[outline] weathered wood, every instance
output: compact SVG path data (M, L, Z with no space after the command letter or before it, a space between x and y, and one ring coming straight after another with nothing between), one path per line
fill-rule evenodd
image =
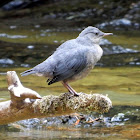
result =
M51 95L42 97L36 92L28 88L25 88L21 83L15 71L8 71L7 74L8 89L10 93L11 99L10 101L2 102L0 104L0 124L5 124L16 121L33 118L38 118L56 116L64 115L73 113L78 112L86 112L86 113L94 111L104 113L102 112L106 112L112 107L112 103L110 99L106 96L99 94L89 94L81 93L80 96L74 96L70 93L64 93L58 96Z

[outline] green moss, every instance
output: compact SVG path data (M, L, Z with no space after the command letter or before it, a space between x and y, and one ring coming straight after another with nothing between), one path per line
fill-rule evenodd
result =
M80 95L78 96L74 96L70 93L64 93L59 96L52 96L54 95L44 96L40 101L39 99L38 104L34 104L34 108L36 109L36 107L40 109L41 114L52 115L50 114L55 115L68 113L69 111L72 112L84 112L89 113L94 111L95 112L99 112L103 113L104 112L108 112L111 107L112 107L112 103L111 103L110 99L105 96L98 94L90 94L80 93Z
M59 105L57 101L58 101L58 97L50 95L48 96L46 96L42 98L39 102L40 113L41 112L43 114L50 114L56 111L56 109L58 106Z

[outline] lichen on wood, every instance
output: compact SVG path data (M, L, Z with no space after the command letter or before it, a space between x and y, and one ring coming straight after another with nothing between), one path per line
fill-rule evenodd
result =
M94 111L95 112L99 112L101 113L108 112L111 107L112 107L112 103L110 99L108 97L101 94L88 94L82 93L78 96L74 96L70 93L64 93L59 96L55 96L51 95L43 97L42 98L41 100L38 100L38 103L34 105L33 104L34 108L39 108L41 113L44 114L48 115L49 114L56 115L60 114L62 115L69 112L80 112L89 113Z
M108 97L101 94L92 94L80 93L79 96L74 96L73 94L69 93L63 93L58 96L50 95L42 97L36 92L30 89L23 86L20 81L15 71L8 71L7 74L8 89L10 93L11 99L11 100L4 102L0 102L0 124L4 124L25 119L36 118L50 117L53 116L53 117L62 115L66 115L77 112L82 112L86 113L93 112L98 112L103 113L109 111L109 110L112 106L112 102L111 101Z
M71 107L70 108L75 110L79 112L89 112L93 111L102 113L107 112L108 112L111 107L112 107L112 103L110 99L107 97L101 94L89 94L81 93L79 97L77 99L75 96L67 102L67 106Z

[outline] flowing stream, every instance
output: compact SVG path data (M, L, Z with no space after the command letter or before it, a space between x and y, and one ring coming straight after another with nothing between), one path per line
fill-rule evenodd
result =
M48 123L45 123L45 120L41 121L39 119L23 121L16 123L10 124L10 126L1 126L0 130L1 139L5 140L12 139L59 139L63 138L64 139L70 138L77 139L81 138L94 139L105 139L109 140L114 139L140 139L140 51L140 32L136 31L112 31L115 35L101 40L101 45L104 50L104 55L101 60L88 76L82 80L71 83L72 87L78 92L107 94L112 101L113 107L108 113L104 114L92 113L87 116L97 117L102 116L103 120L103 123L96 122L95 124L86 124L81 122L78 126L73 126L75 119L69 118L72 122L66 121L63 123L60 118L53 118L53 120L47 120ZM7 89L6 72L12 70L16 71L23 85L37 91L42 96L53 94L54 95L59 95L59 94L67 91L60 82L49 86L46 83L46 79L42 77L38 77L31 75L27 77L21 77L20 73L28 69L45 60L50 55L51 55L60 44L67 40L77 37L81 29L70 29L66 30L56 29L47 29L38 25L30 27L24 27L20 28L14 24L8 28L1 28L0 33L0 97L0 102L9 100L9 93ZM12 126L14 126L14 130Z

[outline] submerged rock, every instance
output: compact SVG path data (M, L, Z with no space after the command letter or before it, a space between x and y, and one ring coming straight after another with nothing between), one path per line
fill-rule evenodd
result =
M111 122L119 122L123 121L125 114L123 113L119 113L111 118Z
M41 128L53 126L59 127L63 125L77 127L90 128L107 127L111 127L123 125L130 123L139 122L140 118L140 111L139 107L125 106L115 106L108 112L110 113L105 113L104 116L98 113L86 114L74 114L62 116L55 117L51 117L40 119L37 118L31 119L26 120L18 121L18 125L21 125L27 128ZM76 122L79 118L80 122L76 124ZM121 108L123 109L120 109Z
M127 48L125 48L119 45L115 45L111 44L113 45L108 46L110 47L106 46L108 47L104 46L103 48L104 52L105 55L110 54L115 54L128 53L135 53L140 51L138 51L133 49Z
M70 1L66 0L67 1L61 0L52 0L47 1L41 0L13 0L13 1L6 4L3 8L2 14L0 15L4 20L6 20L10 17L9 23L11 20L15 21L15 16L16 18L16 24L23 25L32 25L36 28L43 27L41 26L56 27L80 27L99 24L102 28L110 27L111 24L115 29L119 29L116 27L121 26L126 27L130 26L136 28L136 29L140 28L139 24L140 14L140 2L138 1L109 1L109 2L104 0L100 1L93 1L91 0L87 1L81 0L83 1L75 0ZM129 29L133 29L131 28L126 28ZM14 12L10 11L14 10ZM101 22L106 21L103 23ZM23 20L25 19L26 21Z
M18 125L17 123L13 123L5 125L0 125L0 131L3 132L7 131L10 132L20 132L22 130L23 132L24 129L22 125Z
M18 27L16 25L12 25L11 24L10 29L16 29Z
M32 1L24 0L14 0L10 2L3 6L3 9L8 11L9 10L18 9L22 9L31 5L32 3L32 6L40 0L30 0Z
M19 66L24 67L30 67L30 65L28 64L22 64Z
M104 55L101 60L97 63L97 65L102 66L136 66L140 65L140 52L135 52L133 53L118 53L114 54Z
M129 53L134 53L139 52L139 51L132 49L124 47L121 46L116 44L112 44L112 42L110 42L110 41L106 39L102 39L100 42L101 47L102 46L104 54L106 55L110 54L114 54ZM136 45L132 47L136 48L139 46Z
M10 65L14 64L14 61L8 58L2 58L4 59L0 59L0 64L6 64Z
M121 19L117 19L110 22L109 23L113 26L131 26L132 22L129 20L125 18Z
M124 17L130 20L136 21L134 20L140 19L140 1L139 1L135 3L133 3L131 4L130 9L127 13L127 15L126 13Z
M34 49L35 47L36 46L30 45L26 47L29 49Z
M121 28L122 30L122 28L125 29L131 27L137 28L139 26L138 22L137 24L128 19L124 18L120 19L116 19L108 22L104 22L100 24L97 24L97 27L101 29L108 28L115 28L116 30Z
M9 35L5 33L0 33L0 37L4 37L13 39L22 38L27 38L27 36L23 35Z
M99 44L102 45L108 45L113 44L108 40L103 38L103 40L102 38Z

